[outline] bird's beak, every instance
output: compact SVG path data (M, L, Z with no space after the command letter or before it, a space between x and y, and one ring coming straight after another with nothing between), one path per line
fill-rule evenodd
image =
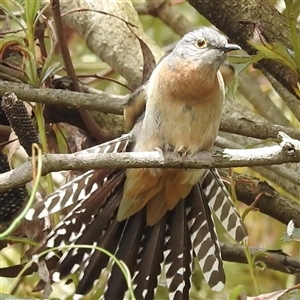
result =
M236 50L240 50L242 48L237 45L233 44L227 44L223 46L222 49L225 53Z

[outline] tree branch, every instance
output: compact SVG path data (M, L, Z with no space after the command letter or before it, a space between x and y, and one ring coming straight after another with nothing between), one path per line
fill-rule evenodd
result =
M0 89L0 98L8 91L12 91L16 94L18 98L24 101L41 103L57 105L61 105L74 108L80 107L97 111L122 115L124 104L128 102L129 95L114 95L99 91L95 94L89 94L73 92L64 90L48 89L39 89L23 83L5 82L1 82ZM292 128L269 124L270 123L257 122L254 120L249 120L240 116L235 116L229 117L229 111L232 115L232 109L231 102L228 100L226 105L231 106L230 111L226 109L221 122L220 130L249 137L264 139L276 137L279 131L283 131L291 137L296 139L300 139L300 131Z
M269 251L264 249L258 248L252 248L251 246L250 250L251 256L256 256L255 261L259 264L259 262L264 262L261 264L262 268L264 263L266 267L274 270L289 274L300 275L300 262L299 260L280 253L281 252ZM248 264L245 254L243 246L234 244L227 244L221 243L221 248L222 258L227 261Z
M240 135L250 137L262 139L275 138L277 137L279 131L283 131L290 136L297 139L300 139L300 130L295 129L278 125L260 122L257 122L243 118L237 118L231 117L227 115L223 115L220 127L220 130L226 132Z
M287 225L290 220L294 220L296 227L300 227L300 204L294 201L288 199L276 191L266 182L255 179L245 175L235 175L234 178L235 191L239 200L249 206L255 203L253 206L259 209L259 211Z
M182 36L188 32L198 28L193 24L171 4L169 0L160 0L156 1L146 0L146 6L149 13L153 16L159 18L177 34L180 36Z
M262 90L257 81L258 81L257 76L257 71L254 75L244 69L238 76L238 90L253 107L258 114L270 122L273 123L288 127L292 127L292 124L287 118L284 114L284 109L280 108L271 100L270 95ZM264 74L268 74L266 71ZM234 96L237 97L237 95Z
M274 89L285 103L300 123L300 104L298 99L281 85L277 80L266 71L262 69L262 72L268 80Z
M155 44L155 42L146 35L141 24L137 13L134 8L132 3L127 1L98 1L74 0L72 1L61 1L60 6L63 17L63 22L76 31L86 43L87 47L100 58L111 66L115 71L126 79L131 86L138 87L142 81L142 74L143 58L141 49L138 40L125 24L125 21L135 25L134 32L138 36L147 44L157 61L163 54L162 50ZM105 14L99 13L102 11L116 16L120 19ZM91 11L81 11L88 8ZM75 13L68 13L71 11Z
M8 91L12 91L16 94L18 98L24 101L51 104L58 105L62 105L74 108L80 108L78 107L94 110L98 110L102 112L119 114L123 114L123 105L127 102L128 96L123 96L108 94L99 90L97 94L88 94L68 91L64 90L48 89L38 89L26 84L2 81L0 87L0 98Z
M299 172L296 170L294 170L297 164L293 164L291 168L292 172L287 168L287 164L284 165L276 166L252 167L250 168L271 182L282 188L289 193L295 197L298 197L300 193L300 188L299 183L297 179ZM217 141L216 139L215 145L221 148L240 149L244 147L240 145L218 136ZM292 173L294 173L294 178L292 178L292 182L290 181ZM287 175L284 179L282 176L282 174ZM296 185L294 182L296 179ZM288 177L288 179L285 178Z
M157 151L147 152L113 153L99 153L95 154L84 151L72 154L46 154L43 158L43 175L47 174L51 172L66 170L85 170L107 168L215 168L221 168L249 166L258 166L291 162L300 162L300 151L299 141L294 140L290 140L274 146L252 149L228 149L205 152L201 152L191 156L181 157L180 160L177 153L167 153L163 154ZM28 162L9 172L0 175L0 192L4 192L11 188L27 183L32 179L32 171L31 164ZM295 150L291 156L290 151L292 148ZM293 145L290 141L294 141Z
M72 91L78 92L82 92L81 88L78 81L69 50L64 32L60 9L60 0L51 0L50 5L53 17L58 43L61 53L67 75L69 76L72 82L71 85ZM92 136L100 143L105 141L105 136L102 131L102 128L98 126L97 122L94 120L89 111L81 107L78 110L78 111L86 127Z

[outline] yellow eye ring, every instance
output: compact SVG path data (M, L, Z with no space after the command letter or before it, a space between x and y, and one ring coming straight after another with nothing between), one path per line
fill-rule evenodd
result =
M197 38L196 45L198 48L204 48L207 44L206 40L203 38L199 38L198 40Z

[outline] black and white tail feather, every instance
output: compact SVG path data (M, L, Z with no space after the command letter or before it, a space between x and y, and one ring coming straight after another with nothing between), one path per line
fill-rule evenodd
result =
M89 198L97 189L101 188L101 185L107 180L107 176L111 173L111 170L102 170L90 170L79 176L67 183L47 197L44 202L29 210L25 218L30 221L36 218L42 219L46 216L57 212L72 205L76 202L83 202ZM129 144L132 142L133 136L132 134L126 134L118 138L94 147L77 152L78 153L91 153L95 154L100 153L110 153L125 152Z
M231 237L239 242L247 236L247 230L236 209L216 169L212 169L207 171L202 184L195 185L186 199L182 199L174 209L170 211L153 227L146 226L145 213L144 209L122 222L117 222L116 215L122 196L122 190L125 179L125 170L93 170L87 172L68 183L52 194L42 203L31 209L25 217L29 220L45 217L59 211L68 206L71 210L48 235L38 251L59 246L85 244L101 247L114 254L127 265L133 277L133 283L136 299L153 299L158 285L158 280L164 266L166 281L170 299L188 299L191 282L191 277L193 266L193 258L196 257L206 281L213 290L218 291L222 289L225 283L225 276L222 263L221 252L212 216L212 210ZM101 252L93 250L77 248L64 251L59 261L51 251L44 259L52 264L47 267L51 269L52 281L58 281L70 274L79 272L79 280L76 290L77 295L87 293L105 269L110 261L108 256ZM113 264L105 290L103 299L123 299L127 288L126 282L117 265ZM109 142L85 151L91 153L123 152L128 150L133 137L129 134ZM0 276L8 276L9 270L2 268L0 272Z

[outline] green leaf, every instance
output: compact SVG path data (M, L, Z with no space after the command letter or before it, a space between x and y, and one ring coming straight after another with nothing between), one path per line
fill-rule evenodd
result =
M263 56L261 55L255 54L257 55L251 55L253 56L247 55L233 55L227 56L227 59L229 63L234 64L239 64L237 65L244 64L249 65L251 63L257 62L259 60L263 58Z
M26 30L22 23L14 14L14 13L11 12L9 8L8 10L1 2L0 0L0 8L4 11L21 27L24 32L26 31ZM22 6L17 2L11 0L14 4L20 8L20 10L22 10ZM23 16L24 18L25 16L22 12L21 15L23 20Z
M25 2L25 0L13 0L14 3L19 5L21 9L23 6L24 8Z
M66 138L63 131L59 126L54 124L52 128L55 134L57 140L59 151L59 153L68 153L68 146Z
M300 96L300 86L298 81L297 86L297 88L294 88L294 90L298 96L299 98Z
M2 49L8 44L15 43L25 47L25 43L24 39L19 36L12 34L8 34L10 35L5 35L0 41L0 49Z
M251 56L247 55L235 56L228 56L227 58L228 62L235 65L236 77L229 85L228 87L227 96L230 98L234 99L238 86L238 78L239 74L245 70L248 66L255 63L264 58L264 57L261 53L257 53L256 55Z
M25 73L29 79L30 84L34 85L32 86L37 86L38 75L37 72L37 67L34 53L28 48L26 47L20 46L20 49L27 54L27 57L25 67Z
M34 24L35 18L35 17L37 13L40 8L41 2L40 0L26 0L24 1L25 6L26 20L28 26L32 26Z
M231 291L229 295L229 300L237 300L241 299L241 295L242 297L245 293L245 290L243 285L239 285L237 286L232 290Z
M262 256L268 256L268 252L267 250L265 251L261 250L263 251L257 251L252 257L252 259L253 263L257 263L259 261L259 257Z
M58 62L57 62L50 66L45 69L46 64L44 66L41 73L40 84L41 86L44 83L47 78L53 75L57 72L62 68L61 64Z
M258 27L259 26L255 26L254 35L253 33L253 38L248 41L248 43L262 54L265 58L275 60L280 62L286 65L295 71L297 71L297 65L295 61L289 52L287 46L279 42L269 43L264 37Z

